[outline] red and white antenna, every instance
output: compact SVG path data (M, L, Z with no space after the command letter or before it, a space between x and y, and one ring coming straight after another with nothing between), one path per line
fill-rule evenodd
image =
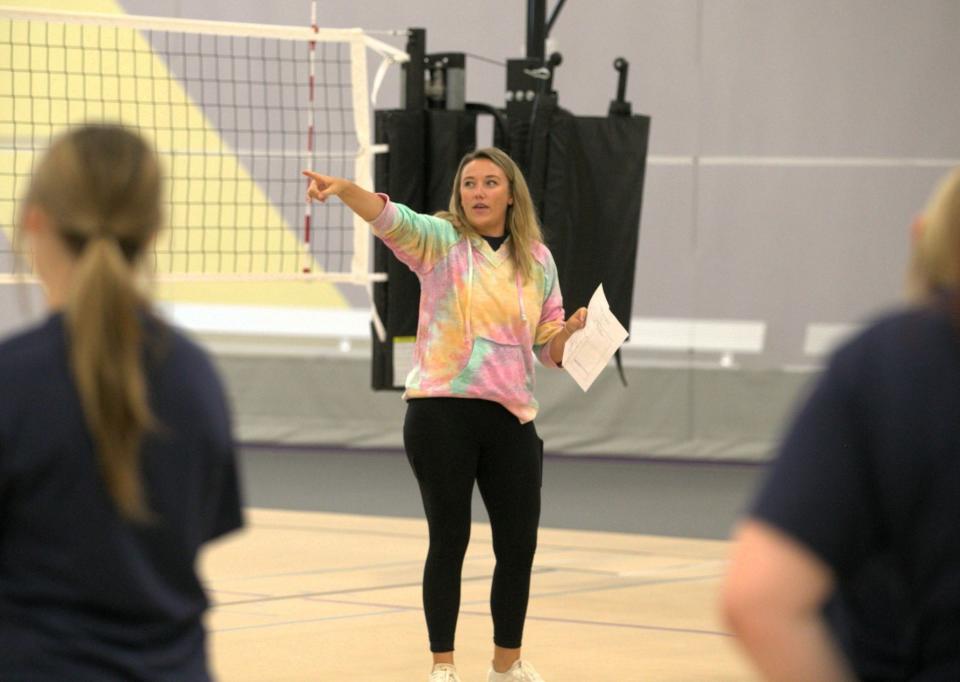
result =
M312 167L315 133L315 92L316 76L315 71L316 49L316 41L310 41L308 45L309 54L308 63L308 95L306 153L307 165ZM303 273L312 273L313 259L311 247L312 231L311 232L312 203L306 200L304 215L304 241L307 259L303 267ZM311 27L314 33L318 33L317 14L317 0L311 0Z

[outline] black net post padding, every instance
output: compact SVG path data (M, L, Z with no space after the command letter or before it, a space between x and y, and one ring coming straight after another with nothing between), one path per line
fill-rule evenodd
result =
M546 154L538 153L536 144L533 158L542 158L545 164L541 213L546 239L556 261L566 310L573 311L588 304L593 293L602 282L612 312L629 332L637 251L650 122L647 116L575 117L561 110L552 113ZM531 173L536 180L537 170Z
M537 97L530 115L530 131L524 142L526 150L524 157L529 162L525 176L534 206L538 216L544 216L547 181L551 168L549 156L551 149L551 135L554 118L559 115L570 116L572 115L559 107L556 93Z
M428 138L426 180L426 203L422 212L431 213L448 209L453 183L460 160L476 147L476 112L472 110L465 111L433 110L428 112Z
M417 208L423 206L426 194L425 165L423 161L426 144L426 111L388 110L375 112L375 139L377 144L388 144L390 152L376 156L374 185L377 191L387 193L393 200ZM393 337L416 334L417 311L404 304L407 300L419 298L419 283L415 275L393 255L383 243L374 239L374 271L387 274L387 282L376 282L373 287L373 302L376 311L386 330L386 339L381 340L371 324L372 352L372 389L377 390L394 390L393 361Z
M509 154L508 124L505 110L496 108L488 104L472 102L467 102L465 108L478 114L487 114L491 116L494 124L493 137L493 146L501 149Z
M393 201L404 204L417 212L432 213L447 208L454 177L460 158L476 146L476 113L465 111L428 110L389 110L375 112L375 138L377 143L389 145L389 153L376 156L375 185L377 191L387 193ZM377 390L402 390L403 377L394 377L393 338L410 337L416 336L420 293L419 279L381 241L374 239L374 270L387 273L387 281L374 284L373 303L386 331L386 339L381 341L371 325L372 351L372 389Z
M525 175L529 175L530 168L529 157L529 137L532 131L534 108L539 97L552 94L552 72L546 68L542 57L536 58L512 59L507 60L507 91L506 114L508 132L506 145L498 145L508 153Z

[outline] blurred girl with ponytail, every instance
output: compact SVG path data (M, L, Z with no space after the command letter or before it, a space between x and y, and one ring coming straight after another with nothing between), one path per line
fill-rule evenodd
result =
M199 348L155 317L139 283L141 269L163 220L161 168L153 150L138 135L115 125L90 125L72 130L55 141L38 165L20 211L18 230L29 246L35 271L43 285L50 314L39 326L0 343L0 644L0 679L61 680L209 680L202 617L208 603L193 565L202 544L243 524L228 410L221 384L208 358Z
M913 250L908 276L911 304L883 313L838 348L798 410L748 514L738 528L721 604L729 625L764 680L953 682L960 679L960 332L960 170L948 172L913 225Z

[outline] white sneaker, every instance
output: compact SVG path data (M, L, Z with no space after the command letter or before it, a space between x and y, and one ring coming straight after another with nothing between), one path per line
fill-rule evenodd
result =
M539 675L532 665L522 660L518 660L513 664L509 670L503 673L498 673L491 667L488 673L488 682L544 682L543 678Z
M443 664L435 664L428 680L428 682L461 682L461 680L454 665L442 663Z

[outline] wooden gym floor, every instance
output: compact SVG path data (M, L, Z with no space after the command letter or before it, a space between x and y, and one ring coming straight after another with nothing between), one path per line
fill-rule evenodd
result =
M215 544L203 558L203 570L214 604L208 619L213 669L221 682L402 682L426 682L430 659L420 600L420 578L427 545L426 526L423 520L307 511L248 509L248 529ZM728 542L622 533L542 528L534 570L524 645L525 657L534 663L547 682L587 682L600 679L624 682L752 682L756 679L736 651L716 614L717 591L728 551ZM488 601L493 559L488 526L476 523L464 568L462 602L457 638L457 664L464 682L485 682L493 634Z

